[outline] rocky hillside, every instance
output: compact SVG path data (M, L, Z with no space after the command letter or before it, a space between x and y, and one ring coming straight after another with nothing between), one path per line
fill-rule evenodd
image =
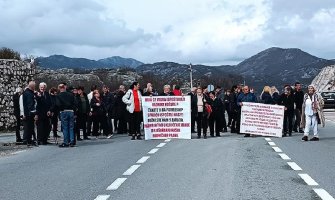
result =
M319 92L332 90L330 91L335 91L335 65L331 65L333 66L328 66L322 69L318 75L313 79L312 84L316 86L316 87Z
M294 84L294 82L298 81L306 85L310 83L316 75L320 72L322 68L331 64L335 63L334 61L322 59L309 54L299 49L287 49L277 48L273 47L263 51L245 60L239 64L234 67L232 73L240 74L246 79L247 83L256 86L260 87L266 85L274 85L280 88L285 84Z
M124 58L117 56L107 58L98 60L92 60L84 58L72 58L61 55L51 55L53 56L45 57L40 57L35 60L38 66L42 67L43 68L56 69L67 68L71 69L78 68L92 69L103 68L111 68L128 67L135 68L143 64L143 63L131 58Z

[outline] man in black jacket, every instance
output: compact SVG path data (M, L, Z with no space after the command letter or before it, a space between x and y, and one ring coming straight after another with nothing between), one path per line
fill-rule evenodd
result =
M56 106L59 108L62 127L64 140L63 144L58 147L68 147L70 144L70 148L75 146L74 126L74 122L76 107L75 98L73 94L69 92L66 91L66 85L62 84L61 83L58 87L58 88L60 92L57 96L56 101Z
M115 129L113 126L114 125L114 121L113 119L115 118L114 113L115 100L114 96L110 91L108 86L103 86L101 97L103 102L105 106L105 110L107 111L107 116L104 116L105 126L107 126L108 136L108 138L112 137Z
M114 109L115 114L115 119L117 126L117 134L122 134L127 133L127 114L126 105L122 100L122 99L125 94L125 86L120 84L119 89L116 94Z
M51 114L51 99L49 93L46 91L47 87L46 83L42 82L39 85L39 91L37 94L37 100L36 113L37 123L36 121L37 129L37 135L38 143L43 145L47 145L48 144L47 140L49 136L51 129L51 124L50 120Z
M24 131L23 140L24 144L30 145L33 144L32 141L32 137L34 134L34 129L35 123L34 125L35 120L36 108L36 98L34 90L35 90L35 81L30 81L27 88L25 90L22 95L23 101L23 113L24 111L22 118L24 122Z
M295 107L295 121L293 129L296 132L300 131L298 132L302 133L304 132L300 126L301 119L302 107L304 99L304 92L302 90L301 84L298 82L296 82L295 85L294 97Z
M15 94L13 96L14 113L16 120L16 142L22 142L21 136L20 133L21 120L20 109L20 97L22 93L22 88L18 87L20 88L17 88Z
M84 87L80 86L77 88L78 94L76 97L77 107L78 108L77 111L76 117L77 115L76 122L76 132L77 140L79 141L83 140L80 137L80 129L84 130L83 131L83 139L85 140L89 140L86 130L87 130L87 127L86 126L88 117L90 110L90 105L87 96L84 91Z

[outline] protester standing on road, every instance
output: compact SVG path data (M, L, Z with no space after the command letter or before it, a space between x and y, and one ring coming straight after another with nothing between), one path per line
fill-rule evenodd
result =
M224 112L224 107L222 101L218 98L215 96L215 92L213 91L209 93L209 97L210 97L209 103L211 106L212 112L209 117L208 122L209 120L210 136L213 137L214 137L214 124L215 126L215 136L220 137L220 131L222 131L222 120L224 116L223 110Z
M200 86L197 90L197 94L195 98L193 98L191 104L192 110L196 111L196 115L197 131L197 137L198 139L201 138L201 131L203 131L203 135L204 139L207 139L207 135L208 119L209 116L208 115L205 105L207 102L206 98L204 96L203 91L201 87Z
M113 115L115 104L115 100L114 96L110 91L108 86L103 86L102 94L100 95L102 100L104 104L107 115L104 120L106 125L107 137L110 138L112 137L116 127L114 127L114 120L115 116Z
M231 133L238 133L238 126L237 124L238 120L239 108L237 104L237 98L239 94L238 92L238 88L235 84L234 86L232 86L230 95L229 96L229 103L228 112L232 113L231 114L231 120L232 118L231 125Z
M87 133L87 129L86 124L87 124L87 120L90 110L90 106L88 98L84 91L84 87L80 86L77 88L78 94L76 97L77 107L76 117L77 115L76 122L76 128L75 132L76 132L77 141L81 141L82 139L80 136L80 129L84 130L83 131L83 139L85 140L89 140Z
M324 115L323 110L324 101L320 95L316 94L316 90L314 86L309 84L308 89L308 93L304 95L303 103L302 108L302 116L300 128L304 127L304 135L302 139L304 141L308 141L309 132L312 127L314 136L313 137L310 141L319 141L318 126L319 123L323 128L325 125L325 119Z
M135 136L137 140L141 140L140 124L141 122L141 114L142 107L141 102L142 96L140 90L139 92L140 86L141 85L137 82L133 82L126 94L122 97L123 102L127 105L126 108L129 113L129 131L132 137L131 140L135 140Z
M272 86L271 89L271 95L274 102L274 104L278 104L280 97L278 89L274 86Z
M35 86L35 81L30 81L27 88L25 90L22 95L23 104L23 111L22 116L24 123L24 131L23 140L24 144L30 145L33 144L32 141L32 137L34 134L35 123L36 105Z
M125 87L124 85L120 85L118 90L116 94L115 105L115 110L114 108L115 116L115 120L114 118L116 125L118 135L119 134L127 133L127 114L126 105L122 100L122 99L125 94Z
M163 92L159 95L162 96L174 96L174 94L175 93L171 92L171 88L170 85L164 85Z
M294 98L291 86L287 85L284 88L284 92L280 97L278 104L284 106L284 119L283 128L284 130L283 137L286 137L288 133L290 137L291 136L292 136L293 123L294 113Z
M93 131L92 135L98 138L99 134L99 130L102 130L104 135L107 136L108 136L107 130L106 117L107 113L106 109L105 104L102 99L98 90L95 90L93 93L93 97L90 104L92 110L90 114L92 116L93 126Z
M301 84L298 82L296 82L295 85L294 97L295 107L295 111L294 109L295 115L295 121L293 129L294 132L298 132L303 133L303 131L301 127L300 129L302 109L302 105L304 101L304 92L302 90Z
M51 117L52 113L51 109L52 105L50 96L48 92L46 91L47 87L46 83L42 82L39 85L39 90L37 94L37 100L36 113L37 123L36 121L37 129L37 135L38 143L43 145L47 145L48 143L47 141L50 134L51 128Z
M272 97L271 92L271 88L269 86L265 86L262 92L260 97L261 101L261 103L268 104L275 104L275 103Z
M16 128L15 126L16 134L16 142L22 142L22 139L20 133L21 122L20 107L20 97L22 93L22 88L18 87L17 89L16 87L15 95L14 93L13 97L14 115L16 119Z
M195 107L191 107L191 133L196 133L195 128L195 124L197 112L197 110L193 108ZM192 89L191 87L191 92L187 94L190 96L191 102L195 101L193 99L197 97L196 90L197 92L197 87L193 87Z
M57 133L58 124L59 110L57 106L56 107L56 103L57 89L53 87L49 90L49 91L51 102L51 110L52 114L51 119L51 123L52 127L53 137L56 138L60 137Z
M88 116L87 125L87 134L90 135L92 134L92 117L90 116ZM87 95L89 102L90 104L93 97L93 92L97 89L97 85L92 85L90 89L90 93L88 94Z
M256 102L256 95L255 97L254 93L251 93L248 86L244 86L242 89L243 92L237 97L237 105L239 109L239 111L237 123L237 133L240 133L240 127L241 113L241 109L243 105L243 102ZM250 137L250 134L245 134L244 138L245 137Z
M58 88L60 92L57 96L56 101L56 106L59 108L62 128L64 141L63 144L59 145L59 147L69 147L67 146L74 147L75 145L74 124L74 123L76 107L75 99L74 95L66 90L67 89L66 85L62 84L61 83L58 87Z

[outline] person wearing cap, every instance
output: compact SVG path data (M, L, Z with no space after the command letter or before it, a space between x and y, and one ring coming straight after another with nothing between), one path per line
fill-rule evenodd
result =
M325 125L325 119L323 111L323 108L324 102L321 96L316 93L316 91L315 86L309 84L308 88L308 92L304 95L304 99L302 107L302 114L300 127L305 128L304 131L304 135L302 139L302 141L308 141L308 137L309 135L310 129L313 129L313 138L309 140L312 141L319 141L318 128L318 124L321 124L322 127L326 126Z

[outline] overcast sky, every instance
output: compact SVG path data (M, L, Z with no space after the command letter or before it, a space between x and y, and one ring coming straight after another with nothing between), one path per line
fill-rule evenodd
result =
M328 59L335 59L335 0L329 0L186 0L40 0L0 0L0 46L12 48L24 54L39 56L47 56L55 54L61 54L71 57L83 57L93 59L98 59L113 56L131 57L146 63L151 63L161 61L171 61L183 63L216 64L230 64L239 62L263 50L273 46L288 48L299 48L316 56Z

